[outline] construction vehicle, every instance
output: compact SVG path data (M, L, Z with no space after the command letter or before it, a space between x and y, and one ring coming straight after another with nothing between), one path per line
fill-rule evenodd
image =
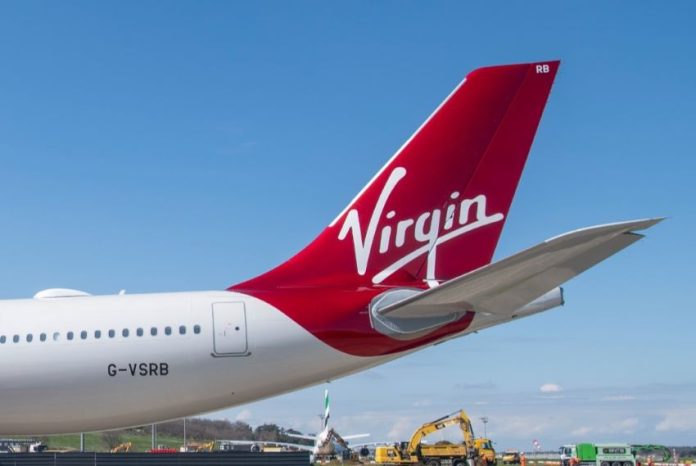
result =
M0 439L0 453L8 452L11 453L38 453L46 450L47 446L40 441L34 439L28 438L23 439L19 438L10 438L8 439Z
M484 459L479 452L470 419L465 412L461 410L424 424L414 432L409 442L404 442L390 446L378 446L375 451L375 463L380 464L440 466L485 466L488 462L488 458ZM422 442L425 437L433 433L453 425L459 426L463 436L463 443L459 444L440 442L436 444L426 444ZM487 439L478 439L478 445L486 444L492 452L492 442ZM495 453L493 450L493 459L491 465L495 460Z
M180 448L180 452L211 452L214 450L216 443L215 441L204 443L188 443Z
M645 463L650 463L656 461L664 463L669 463L672 459L672 451L667 447L663 445L631 445L634 454L636 458L640 457L646 459ZM661 454L661 458L657 456Z
M582 443L578 444L561 446L561 466L636 466L636 461L632 446L627 444L603 444Z
M110 450L111 453L122 453L129 452L132 447L132 443L130 442L126 442L118 445Z
M508 450L503 453L501 460L502 459L502 464L520 464L521 462L521 457L519 452L514 450Z
M479 457L482 461L485 466L494 466L496 463L496 453L491 440L486 438L475 438L475 446L478 453Z

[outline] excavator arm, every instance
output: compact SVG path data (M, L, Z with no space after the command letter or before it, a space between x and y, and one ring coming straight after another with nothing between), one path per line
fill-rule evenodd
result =
M417 452L423 438L435 432L453 425L459 425L464 438L466 446L470 449L474 447L474 435L470 419L464 410L460 410L447 415L430 422L424 424L414 433L409 442L406 453L410 455L417 455Z
M661 453L662 455L661 462L670 462L672 459L672 453L670 449L663 445L631 445L636 455L637 454L641 453L644 454Z

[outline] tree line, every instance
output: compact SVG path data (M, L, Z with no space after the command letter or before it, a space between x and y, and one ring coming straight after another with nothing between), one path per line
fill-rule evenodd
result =
M200 418L187 418L186 423L186 435L188 443L216 440L239 440L277 442L311 445L312 441L293 437L287 434L301 434L298 430L284 428L272 423L265 423L254 428L246 422L240 421L217 420ZM104 432L101 437L110 449L122 442L124 433L146 435L150 432L150 426L143 426L128 429ZM184 437L184 420L179 420L165 423L157 424L158 435L173 437Z

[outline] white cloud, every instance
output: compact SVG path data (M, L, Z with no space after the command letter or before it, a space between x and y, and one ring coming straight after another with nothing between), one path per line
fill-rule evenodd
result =
M553 383L547 383L542 385L541 385L539 389L542 393L558 393L562 391L562 387L560 385Z
M247 422L247 423L251 420L253 416L251 411L248 409L244 409L238 413L235 418L236 421Z
M408 437L412 434L416 424L408 417L399 417L392 425L387 435L388 438L392 440L401 440Z
M634 417L627 418L607 423L600 419L590 423L586 424L571 431L571 435L576 436L584 436L591 433L595 433L605 435L630 434L635 433L641 425L640 420Z
M574 436L582 437L594 431L594 429L590 427L584 426L575 429L571 431L571 435Z
M687 408L685 409L672 410L665 412L663 419L656 425L656 430L660 432L668 432L672 431L687 432L692 432L696 433L696 408Z
M632 417L610 424L607 433L615 433L630 434L634 433L640 424L639 419Z
M424 400L419 400L413 403L413 407L427 407L432 405L432 401L429 399L422 399Z
M523 416L499 416L495 418L490 430L505 435L517 438L528 438L530 434L540 435L554 430L558 427L558 421L552 420L540 415L527 415Z

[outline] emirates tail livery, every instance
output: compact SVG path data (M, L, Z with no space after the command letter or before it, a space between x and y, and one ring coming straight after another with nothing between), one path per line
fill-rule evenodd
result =
M298 450L305 450L311 452L311 457L316 459L320 455L330 456L335 454L337 445L345 449L351 448L355 448L368 444L354 444L348 445L347 441L359 438L369 437L369 434L356 434L344 436L339 435L329 423L330 414L329 399L329 393L327 388L324 395L324 412L322 416L322 429L315 435L294 434L286 431L286 436L313 441L313 446L293 443L270 441L223 440L220 443L234 446L237 445L250 446L253 451L260 451L263 446L283 446Z
M312 452L312 456L315 458L319 455L330 455L335 454L336 450L335 445L337 444L345 449L349 448L347 441L359 438L369 437L368 433L360 434L355 434L343 436L339 435L329 423L330 414L329 392L326 388L324 395L324 412L322 416L322 430L314 436L301 434L287 433L288 436L313 441L314 445L310 447L302 445L295 445L296 448L302 449L306 449Z
M561 284L643 237L633 232L653 226L659 219L638 220L588 228L561 235L498 262L490 263L506 218L559 63L557 61L482 68L470 73L355 198L312 243L285 263L260 276L220 291L134 295L92 296L76 290L46 289L32 299L0 301L0 434L43 434L101 430L158 422L245 403L329 380L374 366L441 341L562 305Z

